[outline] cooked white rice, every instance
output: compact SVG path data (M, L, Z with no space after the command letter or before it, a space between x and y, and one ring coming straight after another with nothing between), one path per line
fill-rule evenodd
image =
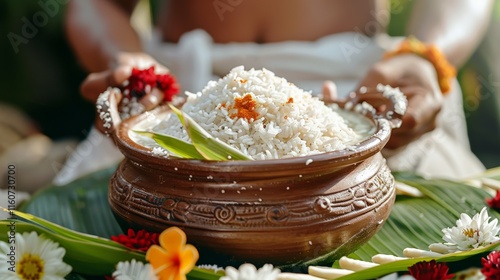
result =
M211 81L200 93L187 93L187 100L181 110L190 116L211 135L236 148L255 159L273 159L302 156L344 149L359 142L366 137L365 133L358 133L349 126L346 120L316 97L290 83L286 79L278 77L272 72L266 69L260 70L251 69L246 71L242 65L231 70L229 74L217 81ZM152 129L155 131L189 141L187 134L176 116L172 115Z

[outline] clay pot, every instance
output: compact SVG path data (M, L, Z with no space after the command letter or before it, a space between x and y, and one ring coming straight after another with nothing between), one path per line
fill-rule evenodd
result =
M238 161L208 161L165 158L152 154L150 150L132 141L129 135L130 129L145 119L169 109L160 108L126 120L117 125L114 118L110 131L118 147L125 157L110 181L109 188L109 202L112 210L125 229L129 227L159 232L171 226L177 226L184 230L190 243L197 247L200 252L200 263L224 265L248 262L258 265L265 263L280 265L306 261L328 254L329 261L351 252L370 239L382 226L388 217L395 198L394 179L380 152L390 137L392 127L388 120L367 114L376 126L376 132L366 140L351 149L302 157L274 160Z

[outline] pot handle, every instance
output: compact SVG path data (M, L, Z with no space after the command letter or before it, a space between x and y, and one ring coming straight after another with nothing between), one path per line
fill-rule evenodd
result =
M398 88L394 88L388 85L379 84L374 88L362 87L356 92L352 92L349 96L340 106L347 110L349 110L363 114L377 120L383 119L388 121L392 129L401 127L403 116L407 110L408 102L406 97ZM371 104L375 105L378 109L371 105Z
M115 131L122 120L119 113L118 108L118 104L122 97L120 89L116 88L108 88L107 90L100 94L97 100L96 104L97 116L95 125L97 129L109 137Z

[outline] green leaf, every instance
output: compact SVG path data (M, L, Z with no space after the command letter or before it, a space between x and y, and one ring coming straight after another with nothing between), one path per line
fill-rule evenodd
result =
M74 272L87 275L93 275L97 276L110 275L114 270L117 262L135 259L144 262L145 258L144 253L136 252L122 246L110 246L102 243L98 240L73 238L54 232L47 228L34 223L15 220L2 220L0 223L1 228L6 228L11 221L15 222L15 231L21 233L35 231L39 234L56 242L61 246L65 248L66 252L64 259L66 263L72 266ZM7 242L7 231L0 233L0 241Z
M117 263L123 261L129 261L133 259L142 262L146 262L144 253L131 250L121 245L110 240L107 241L114 243L112 247L102 243L102 238L86 238L85 240L80 238L72 238L50 230L53 226L44 227L34 222L37 218L36 217L27 222L9 219L0 221L0 226L5 228L11 225L11 221L15 223L15 231L21 233L34 231L43 236L57 243L66 250L64 258L64 262L72 266L72 272L85 275L94 276L98 276L111 275L115 268ZM221 275L202 269L194 268L188 275L188 279L197 280L214 280L219 279ZM3 230L0 234L0 241L8 242L8 232ZM82 279L74 274L72 279Z
M215 274L215 273L204 269L194 268L192 271L187 274L188 279L193 280L217 280L222 276L224 276L224 274L222 273Z
M227 160L248 160L252 159L238 150L212 136L207 132L188 115L185 114L174 106L169 104L169 105L173 112L177 115L184 126L193 144L198 151L205 159L210 160L224 161Z
M454 227L461 213L465 213L471 216L479 212L486 206L485 198L492 197L485 191L462 183L439 179L427 180L410 173L395 173L396 179L416 188L427 196L420 198L398 198L389 218L383 227L371 240L349 256L349 257L366 261L371 261L371 257L376 254L388 254L403 257L403 250L409 247L427 250L430 244L443 242L442 238L443 234L441 230L447 227ZM486 247L459 253L449 254L439 258L416 258L382 265L339 278L343 280L348 279L373 279L396 271L407 271L408 267L420 261L428 261L435 259L440 262L454 262L493 250L498 247L498 243ZM500 219L500 214L495 211L489 211L490 217Z
M403 250L408 247L427 249L429 244L443 242L441 228L454 226L459 214L466 213L471 216L477 213L486 205L484 199L492 196L485 191L459 182L444 180L426 180L412 173L395 173L396 179L418 189L427 196L420 198L398 196L389 218L379 232L369 241L348 257L370 261L372 256L379 253L403 256ZM111 175L116 168L112 168L95 173L64 186L56 186L45 189L34 196L30 201L26 202L21 210L25 211L67 228L108 238L121 232L109 208L107 200L107 188ZM342 279L371 279L389 273L397 271L405 271L409 265L426 258L407 261L403 261L359 272ZM466 258L465 262L472 258L469 254L481 255L482 250L490 250L494 248L490 246L481 249L470 251L464 255L448 256L440 261L445 261L450 265L461 259ZM327 256L286 268L295 271L299 267L306 265L320 265L331 266L335 260ZM195 270L189 274L189 279L219 279L216 274ZM485 172L487 177L500 178L500 169ZM493 218L500 218L500 214L494 211L488 211Z
M108 238L123 233L123 231L114 217L109 205L107 198L108 187L111 176L116 170L116 165L106 169L90 174L63 186L50 186L35 193L30 200L23 204L19 209L20 211L33 214L39 217L72 230Z
M137 133L151 138L162 147L174 154L180 157L188 159L201 159L201 160L205 159L192 144L172 136L160 134L159 133L142 131L133 131Z
M19 211L13 210L12 213L28 222L37 226L42 227L54 233L71 239L91 242L100 244L106 246L114 247L119 249L123 249L124 247L118 243L115 242L108 239L97 236L79 232L69 229L65 228L61 226L43 219L30 214L21 212ZM4 209L5 212L7 209Z
M73 272L84 275L102 276L111 274L118 262L133 259L144 262L144 253L134 252L127 248L106 238L123 233L111 211L107 199L107 191L110 178L117 167L110 168L90 174L63 186L52 186L38 192L19 209L25 213L16 212L24 221L16 220L16 231L20 232L31 231L36 231L57 242L66 249L66 255L64 260L74 268ZM188 275L189 280L212 280L219 279L220 275L202 269L194 268ZM0 240L7 241L7 231L0 231ZM0 227L5 229L8 220L0 221ZM74 279L81 279L74 275Z
M473 256L482 254L493 250L499 247L500 243L491 244L491 245L468 251L449 254L439 257L427 257L407 259L379 265L375 267L370 268L351 274L336 279L339 280L351 280L372 279L396 272L401 272L408 271L408 268L419 262L425 261L428 262L432 260L436 260L436 262L443 262L447 263L456 262Z

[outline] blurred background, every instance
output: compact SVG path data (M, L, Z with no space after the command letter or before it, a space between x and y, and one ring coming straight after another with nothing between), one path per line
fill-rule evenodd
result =
M0 162L3 170L0 170L0 178L4 177L8 164L15 160L19 170L18 187L23 190L30 191L50 183L51 179L60 169L66 158L75 148L77 143L86 136L93 122L94 116L94 106L86 101L80 96L79 87L86 75L74 57L66 41L63 29L63 20L65 4L68 0L53 0L57 4L58 10L45 11L37 1L2 0L0 4L0 63ZM500 0L496 0L490 27L482 43L466 65L460 70L458 78L464 94L464 105L472 150L488 168L500 166L500 47ZM406 20L414 0L391 0L391 11L392 17L388 31L390 35L404 35ZM141 0L141 4L148 6L150 0ZM23 32L29 36L22 36Z

